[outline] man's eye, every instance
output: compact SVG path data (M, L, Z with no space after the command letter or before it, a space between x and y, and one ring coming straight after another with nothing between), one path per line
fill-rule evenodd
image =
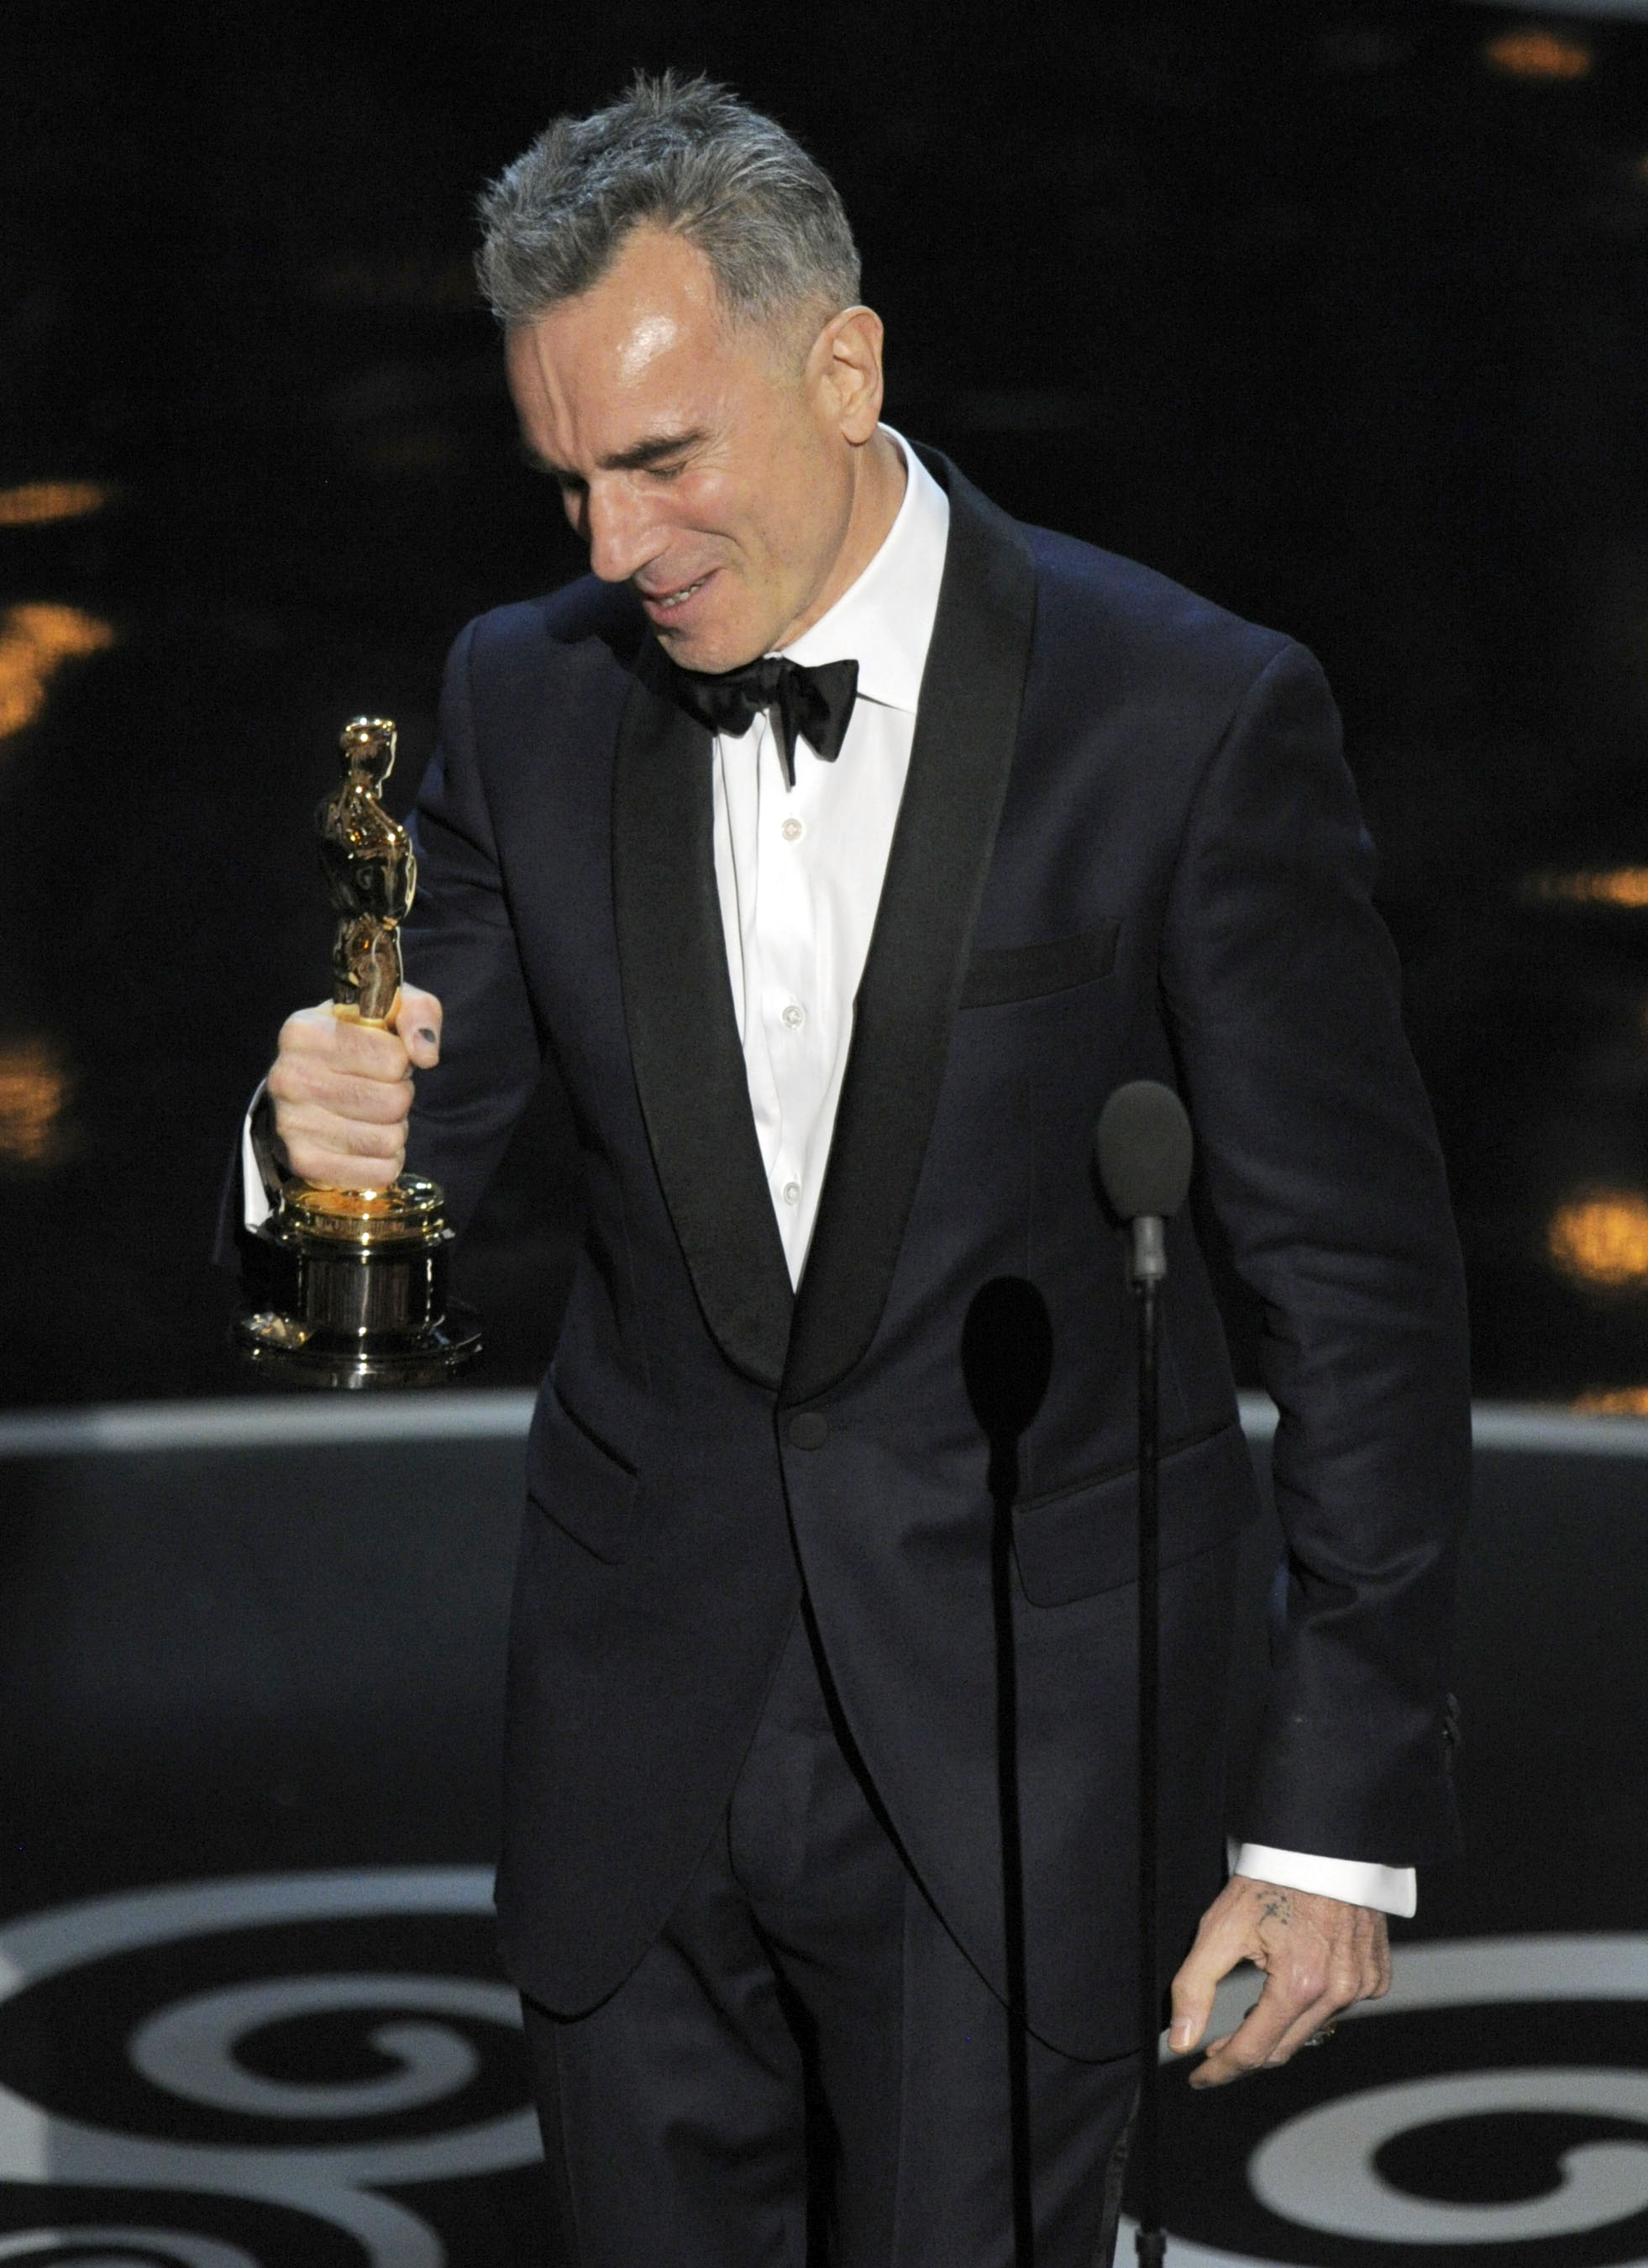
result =
M666 482L673 481L686 469L685 463L677 462L652 466L648 469L653 478Z

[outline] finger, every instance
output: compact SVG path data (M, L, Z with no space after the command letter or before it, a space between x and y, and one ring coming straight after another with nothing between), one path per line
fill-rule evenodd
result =
M1172 1982L1169 2048L1179 2055L1192 2051L1202 2039L1212 2014L1218 1984L1243 1955L1240 1948L1225 1959L1222 1933L1210 1933L1205 1944L1201 1936Z
M1347 1999L1330 1995L1300 2011L1265 2059L1269 2067L1280 2067L1331 2024L1359 1996L1352 1995Z
M326 1004L290 1016L281 1030L277 1060L322 1062L364 1077L391 1083L405 1078L408 1066L408 1050L398 1033L335 1016Z
M1369 1999L1381 1997L1388 1984L1388 1942L1382 1916L1370 1910L1359 1909L1349 1962L1356 1999Z
M1364 1997L1369 1973L1355 1946L1339 1948L1323 1980L1312 1970L1302 1970L1291 1979L1280 1982L1279 1999L1291 2010L1291 2018L1266 2059L1271 2066L1284 2064L1320 2031Z
M360 1139L330 1138L326 1135L309 1133L283 1138L283 1146L288 1168L299 1178L327 1187L381 1188L395 1180L404 1166L405 1145L398 1141L372 1144Z
M299 1178L325 1187L382 1188L395 1181L404 1164L405 1142L386 1137L384 1130L365 1129L340 1121L334 1129L282 1137L288 1167Z
M403 1121L381 1122L339 1115L317 1108L283 1109L277 1107L276 1116L276 1132L290 1152L294 1144L325 1149L341 1155L364 1158L388 1157L405 1151L406 1135Z
M348 1155L386 1156L406 1147L406 1112L376 1103L374 1090L366 1090L374 1105L372 1112L335 1111L318 1101L276 1103L276 1131L288 1145L294 1140L327 1147ZM393 1104L394 1090L380 1090L388 1104Z
M268 1090L275 1103L277 1128L283 1138L291 1125L300 1131L314 1130L318 1117L377 1125L395 1125L407 1119L412 1101L410 1080L407 1075L392 1083L336 1069L322 1058L282 1057L269 1075Z
M1206 1985L1198 1978L1187 1981L1182 1969L1174 1979L1172 1990L1172 2010L1168 2038L1171 2051L1180 2055L1193 2051L1204 2034L1214 2005L1214 1986Z
M1394 1977L1387 1924L1383 1914L1374 1917L1373 1982L1365 1989L1364 1998L1382 1999L1389 1992Z
M1284 2002L1291 2001L1297 2012L1266 2060L1270 2066L1281 2066L1341 2014L1361 2000L1383 1997L1389 1988L1390 1969L1387 1926L1383 1916L1365 1909L1357 1909L1350 1939L1335 1946L1324 1977L1312 1962L1302 1962L1276 1977L1277 1987Z
M411 1066L407 1045L397 1031L361 1022L355 1019L336 1018L334 1058L339 1066L360 1076L388 1083L405 1079Z
M1222 2085L1265 2066L1291 2027L1299 2011L1269 1979L1264 1992L1235 2033L1212 2043L1203 2062L1190 2074L1189 2085L1198 2088Z
M389 1189L400 1176L401 1161L394 1160L367 1160L337 1155L320 1149L289 1152L289 1162L297 1179L320 1189L375 1192Z
M1228 1882L1202 1918L1192 1948L1172 1983L1169 2045L1175 2053L1189 2053L1203 2037L1210 2019L1218 1984L1243 1961L1254 1958L1261 1953L1253 1929L1251 1885L1234 1879Z
M441 1004L435 995L414 987L403 986L394 1027L415 1065L421 1069L433 1068L439 1059L443 1013Z

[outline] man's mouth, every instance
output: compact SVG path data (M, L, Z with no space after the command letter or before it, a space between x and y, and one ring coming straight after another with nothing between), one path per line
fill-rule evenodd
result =
M706 585L714 571L710 571L703 576L669 593L655 593L641 587L640 594L648 609L655 614L666 615L685 607Z

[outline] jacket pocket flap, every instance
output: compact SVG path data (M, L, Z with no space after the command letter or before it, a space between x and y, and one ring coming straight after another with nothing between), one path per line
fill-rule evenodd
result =
M1078 1489L1017 1507L1012 1514L1015 1551L1025 1594L1036 1606L1060 1606L1135 1580L1137 1573L1137 1469L1131 1467ZM1258 1517L1260 1504L1248 1450L1239 1424L1203 1440L1163 1454L1159 1463L1160 1565L1172 1566L1230 1538Z
M1004 1005L1019 1000L1055 994L1112 973L1120 923L1112 917L1080 936L1015 947L975 950L965 978L959 1005L962 1009Z
M628 1557L631 1543L639 1476L566 1408L551 1385L545 1389L535 1417L528 1457L528 1492L543 1513L603 1563L617 1565Z

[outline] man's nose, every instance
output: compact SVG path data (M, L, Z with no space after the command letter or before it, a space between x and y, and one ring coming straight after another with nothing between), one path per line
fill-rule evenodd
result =
M664 549L668 532L660 526L646 499L627 484L592 483L586 498L585 534L589 545L591 571L600 579L616 583L631 578Z

